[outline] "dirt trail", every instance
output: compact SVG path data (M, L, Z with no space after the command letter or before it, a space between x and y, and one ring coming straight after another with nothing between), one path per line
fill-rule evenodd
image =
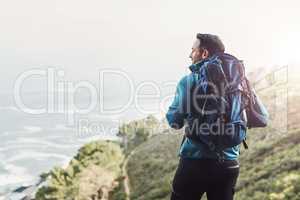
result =
M130 182L129 177L127 171L127 165L128 161L130 158L135 152L135 150L131 151L130 153L125 160L123 165L122 170L123 175L125 178L123 184L124 182L124 189L126 196L126 200L130 200Z

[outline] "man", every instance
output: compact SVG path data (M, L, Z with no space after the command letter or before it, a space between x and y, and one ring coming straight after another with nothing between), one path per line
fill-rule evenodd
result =
M234 195L234 189L239 173L239 165L238 158L240 145L237 145L231 148L226 148L223 152L223 159L220 161L218 154L210 149L206 144L197 142L188 137L184 137L179 151L180 161L172 183L172 189L171 200L200 200L202 196L205 192L209 200L232 200ZM199 78L199 74L196 73L205 62L215 55L224 53L225 48L218 36L207 34L197 34L190 56L192 64L189 68L192 72L188 75L183 77L178 84L175 97L166 115L166 117L170 126L175 129L180 129L185 125L185 121L194 121L193 116L191 112L189 103L191 98L191 91L196 82Z

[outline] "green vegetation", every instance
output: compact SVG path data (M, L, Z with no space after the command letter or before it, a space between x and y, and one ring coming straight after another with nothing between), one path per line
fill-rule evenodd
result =
M278 138L272 138L272 140L260 141L255 141L256 145L250 150L244 152L240 159L241 166L241 170L237 187L237 199L253 200L268 199L272 200L277 199L282 199L278 192L281 194L280 190L284 191L288 190L289 194L286 194L283 199L300 199L296 196L300 191L297 187L290 189L291 185L284 184L285 177L291 175L296 178L295 183L300 181L298 174L299 174L300 164L300 130L295 130L283 136L278 136Z
M126 155L127 155L135 148L139 145L144 142L150 137L154 135L159 133L160 129L162 128L161 124L153 115L149 115L149 116L143 119L139 120L135 120L130 122L126 124L124 124L119 127L119 131L118 136L122 138L123 138L123 142L122 146L124 150Z
M82 147L74 158L70 162L66 169L56 167L48 173L42 175L43 177L47 176L47 186L43 186L36 192L36 200L59 200L68 199L77 200L98 199L98 198L106 195L115 185L114 179L120 175L121 171L120 167L124 158L121 148L115 143L103 141L94 141Z
M126 125L128 132L125 131L118 133L124 136L129 134L130 138L127 145L110 142L100 141L92 142L82 147L66 169L59 168L55 168L48 173L41 175L49 180L47 186L43 186L36 194L36 199L40 200L53 199L75 199L81 200L102 198L112 200L126 200L127 198L124 187L124 182L125 178L121 170L125 160L123 152L127 153L132 153L128 158L128 162L124 169L126 170L129 177L130 195L130 200L169 200L171 189L171 184L178 162L178 151L182 138L180 131L170 134L165 134L169 131L164 130L165 135L160 132L154 133L152 129L147 129L145 124L150 123L152 128L156 128L159 122L151 116L149 117ZM274 129L269 128L249 130L248 139L249 149L245 151L242 147L240 159L240 174L236 189L236 199L251 200L300 200L300 129L291 129L288 133L280 134L273 134Z
M151 138L145 143L137 148L135 153L129 161L127 169L130 179L130 184L132 192L131 196L131 200L148 199L158 199L156 200L165 199L169 195L171 187L170 186L178 161L177 153L180 143L181 138L179 134L175 135L170 134L166 135L157 135Z
M126 124L129 132L123 131L120 135L130 134L131 139L128 142L127 149L125 149L126 145L102 141L98 141L92 142L82 147L66 169L59 168L55 168L48 173L41 175L49 180L47 186L43 186L36 194L36 199L74 199L78 200L93 199L98 199L102 198L112 200L126 200L127 198L124 187L124 182L125 178L121 171L124 158L123 152L127 153L132 152L124 169L127 171L129 177L130 195L130 200L169 200L171 189L171 184L178 162L178 151L182 138L180 131L176 133L166 134L168 131L164 130L165 134L159 133L154 134L152 129L146 129L145 120L149 125L149 118L152 122L152 127L157 128L158 122L151 116L140 121L136 121L130 125ZM275 130L269 127L264 129L255 129L249 131L247 140L250 148L247 150L242 149L240 159L240 174L236 189L236 199L251 200L300 200L300 129L292 129L288 133L280 134L271 134ZM136 133L131 126L135 126Z

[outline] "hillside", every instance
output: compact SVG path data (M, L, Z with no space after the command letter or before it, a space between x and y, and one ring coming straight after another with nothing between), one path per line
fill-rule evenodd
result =
M80 149L78 153L72 160L66 169L58 168L53 169L48 175L48 185L40 188L36 195L36 199L78 199L87 200L98 199L121 200L168 200L171 190L171 182L175 172L178 162L178 149L181 143L182 137L182 131L175 131L165 128L161 131L156 128L164 122L160 122L151 116L144 119L133 121L120 127L120 135L127 138L126 143L117 143L102 141L97 141L87 144ZM300 200L300 128L292 128L287 132L279 132L272 126L268 128L249 130L247 140L250 148L247 150L241 148L240 165L240 174L236 189L236 199L249 200ZM130 137L125 136L129 133ZM127 127L126 131L123 127Z
M170 192L170 185L175 171L178 163L177 151L179 147L181 140L181 135L177 134L176 135L168 134L163 135L157 135L148 140L146 143L142 145L137 148L135 154L131 158L128 163L128 171L132 195L131 196L131 200L149 199L155 199L159 200L166 199Z
M299 200L300 187L300 130L298 129L276 139L269 140L267 139L262 139L263 132L259 131L254 131L249 133L248 141L250 148L249 150L242 149L240 160L241 165L240 174L237 185L237 192L236 199L249 200L263 200L261 199L277 200L281 199L288 200ZM165 200L169 199L170 189L170 185L177 165L178 159L176 154L181 141L181 135L177 134L175 135L158 135L151 138L144 144L138 147L133 157L129 160L128 169L132 193L131 198L133 200L147 199Z
M96 199L123 200L168 200L171 190L171 182L177 166L178 160L177 154L182 138L181 130L171 133L169 128L155 134L145 127L150 124L145 122L152 121L151 125L162 123L151 117L130 123L125 126L133 126L137 128L128 129L133 134L127 144L101 141L97 141L87 144L79 150L78 154L74 157L66 169L58 168L53 169L48 175L48 185L40 188L36 195L36 199L74 199L91 200ZM292 129L288 132L284 134L274 134L274 129L270 127L269 128L259 129L249 131L247 140L250 148L245 151L242 147L240 160L241 168L236 190L236 199L249 200L300 200L300 129ZM130 190L129 194L126 190ZM127 155L126 159L123 158Z

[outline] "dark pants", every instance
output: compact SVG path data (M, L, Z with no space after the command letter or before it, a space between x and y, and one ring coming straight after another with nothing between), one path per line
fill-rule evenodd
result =
M239 173L239 165L238 161L234 160L226 160L220 163L218 160L208 159L200 159L196 160L190 159L183 159L181 158L174 177L172 185L172 189L171 200L200 200L205 191L209 200L233 200L234 193L234 189Z

